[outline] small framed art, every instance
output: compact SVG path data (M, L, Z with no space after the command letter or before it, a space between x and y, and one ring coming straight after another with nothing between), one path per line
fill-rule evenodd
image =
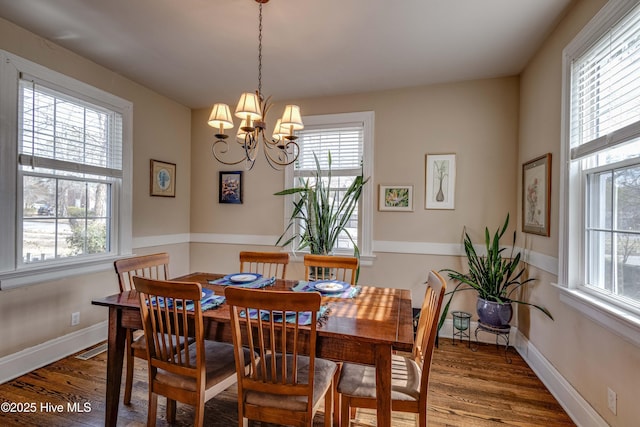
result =
M455 189L456 159L455 154L426 154L425 181L425 209L455 209Z
M150 196L169 197L175 197L176 173L176 164L150 159Z
M379 196L379 211L413 211L413 185L380 185Z
M243 204L243 185L242 181L243 175L243 171L219 171L219 203L238 204Z
M522 231L528 233L550 236L550 203L551 181L551 152L523 164L522 179Z

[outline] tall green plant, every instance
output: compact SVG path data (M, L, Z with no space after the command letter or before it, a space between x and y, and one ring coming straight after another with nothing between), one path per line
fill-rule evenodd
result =
M358 201L362 194L362 190L368 179L364 179L362 174L355 177L354 181L343 193L331 187L332 174L331 169L331 153L328 153L328 169L326 173L321 167L317 157L314 152L316 167L312 180L300 178L300 186L288 189L275 193L275 195L298 195L293 203L294 207L287 227L276 243L276 245L285 246L299 238L299 249L309 248L310 252L314 254L327 254L332 251L338 239L339 234L344 231L354 246L354 255L359 256L359 250L356 242L346 228L351 217L358 205ZM287 239L288 232L293 229L293 235ZM326 176L326 181L322 179Z
M459 282L452 291L447 293L450 297L443 309L438 327L442 326L447 315L453 297L456 292L466 290L476 290L480 298L487 300L501 303L510 302L532 306L541 311L547 316L553 320L551 313L545 307L512 298L513 293L523 286L535 280L534 278L521 280L525 271L524 267L519 268L522 253L518 252L514 256L516 235L514 231L510 255L503 258L504 247L500 247L500 240L505 233L509 222L509 213L506 219L501 229L497 229L492 239L488 227L485 228L485 239L486 255L478 255L467 232L464 232L464 249L468 264L469 273L463 273L450 269L443 269L442 272L448 273L449 278Z

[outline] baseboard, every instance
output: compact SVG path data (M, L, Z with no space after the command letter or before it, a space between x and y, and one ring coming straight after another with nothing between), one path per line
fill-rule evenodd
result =
M54 339L20 351L16 353L0 358L0 384L4 383L39 368L47 365L107 339L107 321L103 321L83 329Z
M516 349L538 377L549 390L578 427L608 427L609 425L597 412L573 387L555 368L533 344L522 334L518 330L516 342Z

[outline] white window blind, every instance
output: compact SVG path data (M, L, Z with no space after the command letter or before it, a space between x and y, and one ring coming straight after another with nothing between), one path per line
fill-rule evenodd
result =
M322 169L328 169L328 156L331 152L331 170L337 174L347 171L359 171L362 165L363 135L363 123L355 123L338 126L320 127L307 127L303 130L298 132L300 149L300 154L294 168L299 171L316 171L315 153Z
M20 83L21 123L19 143L19 163L24 166L75 173L81 173L118 178L122 178L122 130L123 122L122 115L95 104L71 97L44 85L29 76L22 76Z
M571 70L572 87L571 96L571 127L570 131L571 159L577 159L631 140L640 133L640 80L637 76L640 70L640 6L636 6L584 52L573 59Z

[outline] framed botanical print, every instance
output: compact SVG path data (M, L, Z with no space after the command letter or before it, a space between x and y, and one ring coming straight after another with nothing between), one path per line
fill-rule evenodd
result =
M379 196L379 211L413 211L413 185L380 185Z
M456 154L426 154L425 181L425 209L455 209L455 187L456 165Z
M550 208L551 176L551 152L527 162L523 164L522 179L522 232L550 236Z
M219 203L238 204L243 204L243 185L242 181L243 175L243 171L219 171Z
M176 179L176 164L150 159L150 196L169 197L175 197Z

